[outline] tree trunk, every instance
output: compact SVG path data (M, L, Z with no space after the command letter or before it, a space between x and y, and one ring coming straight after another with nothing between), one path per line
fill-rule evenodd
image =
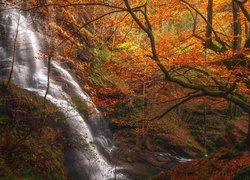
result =
M206 154L208 153L207 150L207 105L205 97L204 100L204 146L205 150L204 155L205 157L209 156Z
M51 64L51 56L49 56L48 59L48 66L47 81L47 86L44 98L44 109L46 106L46 99L49 91L50 85L50 78Z
M9 86L12 76L15 62L16 56L16 45L19 31L20 17L20 11L19 13L17 25L15 37L14 39L13 50L12 58L11 67L7 83L7 86Z
M245 140L245 144L249 147L250 147L250 111L248 114L248 131L247 136Z
M245 37L246 41L244 47L245 48L250 48L250 33L249 22L246 21L245 24Z
M212 27L211 27L213 24L213 0L208 0L207 13L207 19L210 25L207 25L206 30L206 48L208 48L212 46Z
M242 32L240 20L240 12L239 5L233 0L232 0L232 4L233 18L233 36L234 34L233 43L233 50L240 50L241 48L241 38Z

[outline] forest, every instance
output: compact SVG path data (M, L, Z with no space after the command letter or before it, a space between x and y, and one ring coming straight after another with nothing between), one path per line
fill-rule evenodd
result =
M250 2L246 0L69 0L0 0L0 179L25 179L38 180L42 179L75 180L144 180L221 179L250 180Z

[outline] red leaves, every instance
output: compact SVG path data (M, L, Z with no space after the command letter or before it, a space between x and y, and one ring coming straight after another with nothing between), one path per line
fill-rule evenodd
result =
M248 151L241 153L237 154L235 158L231 159L224 159L220 160L221 155L226 153L230 153L231 149L224 148L216 152L210 157L202 159L195 160L178 166L172 170L168 172L160 174L155 180L162 180L167 177L171 177L171 179L193 179L197 180L206 178L207 179L215 180L222 179L231 179L244 167L249 165L250 163L250 152Z

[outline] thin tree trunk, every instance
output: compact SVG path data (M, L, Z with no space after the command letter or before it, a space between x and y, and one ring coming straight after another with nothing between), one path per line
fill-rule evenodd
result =
M44 98L44 109L46 105L46 100L50 86L50 78L51 64L51 56L48 56L48 66L47 81L47 87L46 92Z
M16 56L16 45L19 31L20 17L20 11L19 13L17 25L15 37L14 39L13 50L12 60L11 67L7 83L7 86L9 86L13 72L15 62Z
M204 99L204 143L205 153L205 157L207 157L207 108L206 99Z
M249 22L246 21L245 24L245 35L246 41L244 47L245 48L250 48L250 33Z
M207 25L206 30L206 48L208 48L212 46L212 27L211 27L213 24L213 0L208 0L207 13L207 19L210 25Z
M142 137L142 146L144 147L146 143L145 144L146 138L145 132L146 134L145 129L145 117L146 119L145 112L145 107L146 105L145 100L146 88L146 84L144 81L143 86L143 117L142 126L143 130L142 134L143 132Z
M239 5L233 0L232 0L232 4L233 18L233 36L234 34L233 43L233 50L240 50L241 48L241 37L242 33L240 19L240 12Z
M245 8L244 3L248 2L246 1L248 0L242 0L246 2L241 2L238 0L234 0L238 5L246 19L247 19L248 22L250 22L250 14L248 12L247 8Z
M250 111L248 114L248 131L247 136L245 140L245 144L250 147Z

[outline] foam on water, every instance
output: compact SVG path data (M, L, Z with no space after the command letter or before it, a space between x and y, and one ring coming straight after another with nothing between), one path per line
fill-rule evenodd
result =
M98 142L102 149L109 153L114 149L114 145L108 136L106 136L108 129L106 124L89 96L82 89L73 77L59 62L52 60L52 71L58 73L61 80L59 81L52 76L50 80L50 87L47 99L56 105L66 117L73 135L80 137L88 144L88 148L82 150L78 148L74 149L74 161L67 161L74 167L71 171L79 174L78 179L111 179L115 177L114 168L99 151L95 142ZM1 64L5 61L10 63L13 51L11 45L13 45L13 38L16 33L18 18L20 18L20 22L18 32L16 59L12 80L21 87L30 91L36 92L39 96L44 96L47 88L47 65L46 58L42 56L41 52L42 48L40 44L41 40L36 34L28 18L19 13L17 10L9 10L4 13L1 20L2 22L1 26L5 28L5 31L9 31L8 37L6 41L9 45L5 46L2 44L0 48L1 58L2 56ZM93 111L92 118L88 119L84 118L77 110L72 100L71 93L80 97ZM70 87L70 94L62 88L65 84ZM86 172L82 173L79 171L85 171L89 169L88 177L86 177ZM118 175L118 178L125 179L124 175ZM79 162L77 162L77 158L79 158ZM6 68L10 69L10 66Z

